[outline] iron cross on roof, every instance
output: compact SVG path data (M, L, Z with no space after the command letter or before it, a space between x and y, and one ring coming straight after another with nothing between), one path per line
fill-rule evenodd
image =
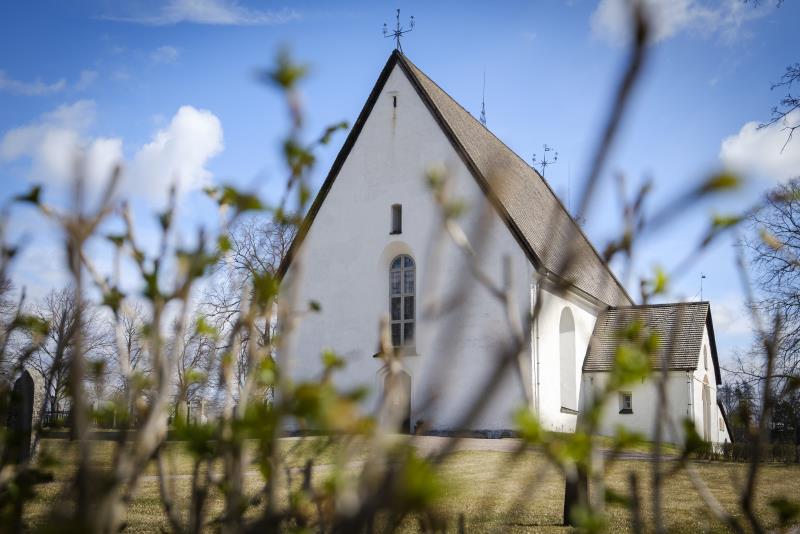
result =
M400 25L400 9L396 9L396 25L395 30L389 31L386 23L384 23L383 30L384 37L391 37L395 39L396 43L396 50L402 52L402 48L400 40L401 36L414 30L415 23L413 15L410 18L409 28L405 28Z

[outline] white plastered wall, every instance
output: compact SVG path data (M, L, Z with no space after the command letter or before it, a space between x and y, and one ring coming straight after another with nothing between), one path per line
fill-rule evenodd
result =
M389 310L389 264L397 254L409 254L416 260L417 304L417 329L414 355L403 357L403 365L411 377L411 425L423 419L431 430L455 430L494 367L500 349L509 343L509 329L502 305L471 276L464 256L440 230L440 212L424 179L430 165L444 164L449 172L452 197L463 200L468 210L459 222L477 249L482 269L501 285L504 258L510 259L513 292L520 317L528 313L532 266L497 212L486 203L485 195L399 67L395 67L302 244L301 252L289 269L285 282L299 281L295 306L302 310L311 299L321 304L321 312L305 316L290 336L286 353L278 356L294 380L315 380L321 375L320 352L329 347L345 358L348 367L336 375L336 385L344 389L365 386L371 391L362 408L372 413L379 402L383 386L382 362L372 357L378 347L378 322ZM530 354L526 353L521 377L510 370L496 385L495 395L467 428L485 430L512 429L512 412L525 404L522 383L531 383ZM457 302L458 306L436 320L424 318L423 307L434 297L439 302ZM390 235L391 205L402 204L403 226L401 235Z
M658 395L655 378L651 377L634 384L627 386L620 391L612 394L604 405L599 431L600 435L613 436L618 426L623 426L628 430L640 433L648 440L654 440L656 431ZM662 421L662 438L665 442L682 443L683 437L681 422L689 414L688 394L692 373L684 371L669 371L666 386L668 409L674 424L670 425ZM601 391L608 385L609 373L605 372L584 373L582 388L584 397L587 403L597 391ZM632 393L632 413L621 413L620 396L621 392Z

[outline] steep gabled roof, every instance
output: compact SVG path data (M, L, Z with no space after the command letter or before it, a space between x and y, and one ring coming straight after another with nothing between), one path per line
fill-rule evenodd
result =
M356 140L393 68L398 64L463 161L475 178L533 264L539 269L567 282L583 292L608 305L630 305L632 301L625 290L543 178L421 71L399 51L393 51L310 209L308 214L279 270L279 276L284 275L295 251L302 241ZM565 255L572 253L571 261L566 261Z
M709 302L689 302L638 306L611 307L603 311L598 317L588 348L583 368L584 372L607 371L613 369L616 351L620 340L619 333L635 322L658 334L660 341L660 347L653 360L653 367L661 370L666 361L669 370L696 370L699 364L703 335L703 328L707 326L716 382L722 384Z

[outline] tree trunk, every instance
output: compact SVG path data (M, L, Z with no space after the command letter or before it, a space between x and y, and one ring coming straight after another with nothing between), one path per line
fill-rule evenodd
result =
M795 420L794 437L794 451L795 455L794 460L795 463L800 463L800 424L798 424L800 420Z
M588 504L589 489L588 476L584 467L577 466L577 473L575 477L566 476L563 515L563 526L576 526L576 517L575 512L581 508L586 509Z

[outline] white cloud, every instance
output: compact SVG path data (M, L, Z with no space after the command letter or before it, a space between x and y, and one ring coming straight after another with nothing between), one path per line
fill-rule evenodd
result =
M80 76L78 80L75 84L75 89L81 91L86 90L96 79L98 75L97 71L91 70L81 70Z
M131 75L129 71L124 67L115 70L112 74L112 79L119 82L123 82L127 81L131 79Z
M786 144L788 133L784 128L783 121L758 129L758 122L749 122L744 125L737 134L728 137L722 141L719 156L723 165L737 172L783 181L800 176L800 139L793 139ZM795 110L785 118L787 124L800 124L800 110Z
M718 338L725 336L734 337L746 336L752 333L753 329L749 312L743 302L739 295L730 295L717 299L711 299L712 314L716 333Z
M105 184L114 166L124 162L123 143L121 138L93 137L87 134L96 116L94 101L82 100L59 108L43 115L31 123L8 131L0 142L0 162L8 162L28 157L31 162L30 180L58 186L69 185L74 177L77 154L83 153L86 178L91 187L100 188ZM173 183L182 193L203 185L211 179L211 173L205 168L208 161L223 150L223 130L219 120L211 111L197 109L191 106L182 106L166 127L155 132L151 141L136 150L122 177L121 193L156 200L162 200Z
M651 42L655 43L685 32L693 32L708 36L717 35L727 41L732 41L739 37L744 24L751 20L764 16L771 7L767 5L756 6L737 0L642 0L651 22ZM600 0L590 19L591 28L595 36L615 44L624 44L631 38L630 2L625 0Z
M135 154L126 177L126 182L134 185L138 191L147 191L159 197L165 195L169 186L175 184L181 193L207 184L212 175L205 167L208 161L224 149L222 127L218 118L208 110L199 110L191 106L182 106L173 117L167 127L155 133L151 142L145 145Z
M63 185L70 183L74 176L77 156L83 149L85 157L83 164L90 183L103 183L107 178L112 167L122 159L122 142L118 139L101 138L87 139L85 133L95 120L95 103L88 100L82 100L69 105L63 105L51 112L44 114L36 122L8 131L0 143L0 161L9 161L24 157L30 158L32 162L31 180Z
M117 138L95 138L85 149L85 170L88 183L93 184L104 184L109 178L111 173L115 166L121 164L123 160L123 144L121 139Z
M49 84L45 83L38 79L33 82L26 82L9 78L4 71L0 70L0 90L7 91L16 94L27 96L40 96L47 95L59 92L65 89L67 84L65 79L62 78L55 82Z
M170 46L162 46L155 49L151 54L151 60L156 63L167 63L165 64L173 63L177 60L180 53L178 49L174 47Z
M25 82L9 78L5 72L0 69L0 91L6 91L15 94L26 96L45 96L58 93L68 88L68 83L64 78L52 83L45 83L38 79L32 82ZM82 70L78 79L72 87L76 90L81 91L86 89L94 82L98 74L95 70Z
M169 25L181 23L188 23L218 25L268 25L283 24L300 17L296 11L285 8L277 11L269 10L252 9L242 5L238 0L169 0L155 13L143 13L127 16L110 16L104 17L112 20L150 25Z
M80 147L83 134L95 120L95 103L86 99L67 105L63 105L51 112L46 113L30 124L10 130L4 135L0 144L0 161L10 161L26 156L32 160L32 175L34 179L48 182L63 183L72 176L75 163L75 155Z

